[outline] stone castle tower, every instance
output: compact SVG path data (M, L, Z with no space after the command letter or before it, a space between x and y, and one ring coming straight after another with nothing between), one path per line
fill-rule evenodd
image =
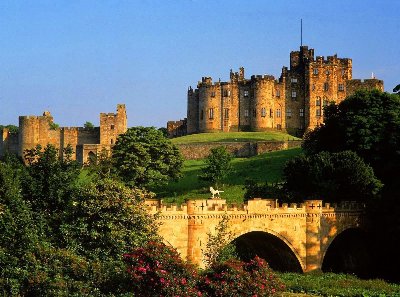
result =
M314 57L314 50L302 45L299 51L291 51L290 56L290 68L283 67L280 77L276 79L270 75L254 75L249 79L245 79L244 68L240 68L238 72L230 72L230 80L226 82L213 82L211 77L204 77L199 81L196 89L189 87L187 97L187 119L184 123L187 128L187 134L209 132L284 130L293 135L302 135L306 130L314 128L323 122L323 107L332 101L337 103L360 89L378 89L383 91L383 81L376 79L352 80L352 60L347 58L339 58L335 55L325 58L321 56Z
M70 145L74 151L73 158L82 163L87 162L90 157L95 157L104 149L109 151L116 140L119 134L125 133L127 129L127 119L125 104L117 104L117 113L100 113L100 127L89 128L79 127L57 127L50 112L45 111L42 116L19 116L19 132L14 134L4 128L0 135L0 157L7 153L15 153L23 158L25 150L34 148L38 144L43 147L49 144L53 145L59 149L60 156L62 156L63 149Z

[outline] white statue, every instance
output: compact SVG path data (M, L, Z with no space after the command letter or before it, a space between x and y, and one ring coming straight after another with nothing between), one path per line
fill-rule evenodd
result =
M210 187L210 191L212 195L213 200L215 197L216 194L219 198L220 197L220 193L225 191L217 190L216 190L212 187Z

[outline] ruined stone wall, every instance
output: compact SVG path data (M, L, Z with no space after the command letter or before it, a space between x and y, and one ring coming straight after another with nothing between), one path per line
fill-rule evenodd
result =
M187 135L187 120L185 117L185 119L177 121L168 121L167 124L167 130L168 136L169 138L178 137L182 136Z
M115 144L117 138L119 134L126 132L127 128L127 121L125 105L123 104L117 104L117 113L100 113L100 144L111 145Z
M287 141L269 141L251 142L231 143L233 142L225 143L203 143L181 144L177 146L181 153L183 157L187 160L202 159L207 157L210 153L212 149L217 147L224 146L227 150L229 152L236 157L250 157L267 152L276 151L284 149L296 147L300 147L302 142L301 140L289 140Z
M19 137L18 133L11 133L8 128L3 128L0 132L0 157L5 155L7 152L13 154L18 154L18 141Z

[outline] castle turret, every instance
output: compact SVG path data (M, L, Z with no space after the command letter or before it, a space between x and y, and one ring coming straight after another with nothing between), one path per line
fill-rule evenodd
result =
M125 133L127 129L127 120L126 109L124 104L117 104L117 113L100 113L100 144L111 145L115 144L117 138L119 134Z

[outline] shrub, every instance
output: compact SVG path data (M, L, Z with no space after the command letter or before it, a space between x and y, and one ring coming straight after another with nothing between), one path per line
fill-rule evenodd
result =
M199 281L199 287L204 296L245 296L243 297L249 296L253 297L272 296L284 289L284 285L276 276L264 260L256 256L254 259L247 263L235 259L231 259L223 263L217 263L208 270L204 274Z
M130 253L124 255L124 259L128 267L128 271L132 280L132 291L139 296L147 297L160 296L184 296L188 297L193 296L199 296L203 295L198 290L196 286L196 280L197 272L193 266L184 262L175 249L168 247L161 243L154 242L150 242L143 248L136 248Z

